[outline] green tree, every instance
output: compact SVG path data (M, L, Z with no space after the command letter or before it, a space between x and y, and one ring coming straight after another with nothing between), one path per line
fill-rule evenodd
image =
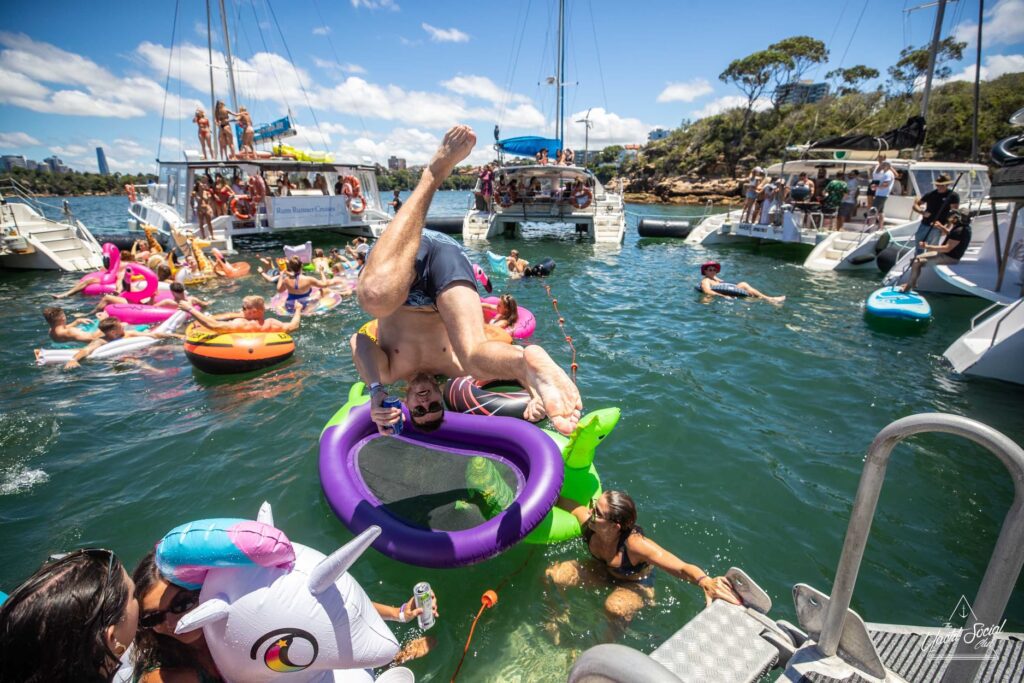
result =
M926 76L929 62L929 48L909 46L900 51L900 60L888 69L889 79L889 91L891 96L905 98L910 96ZM936 53L934 78L940 80L949 77L951 70L947 62L961 60L966 43L957 41L952 37L947 37L940 42Z
M835 81L842 83L836 89L836 94L841 95L845 95L860 92L860 84L879 77L880 73L878 70L864 65L858 65L848 68L840 68L830 71L826 75L826 80Z
M792 61L790 57L781 51L773 50L764 50L733 61L728 66L719 76L719 79L736 87L747 97L741 122L733 137L734 143L733 150L740 148L747 134L755 104L765 91L780 68L787 68ZM733 151L725 153L731 172L735 172L736 163L740 156Z
M777 93L781 86L798 82L812 66L827 62L829 52L823 41L807 36L794 36L782 40L769 46L768 52L778 54L771 76ZM773 105L777 108L779 104L779 97L776 93L773 97Z

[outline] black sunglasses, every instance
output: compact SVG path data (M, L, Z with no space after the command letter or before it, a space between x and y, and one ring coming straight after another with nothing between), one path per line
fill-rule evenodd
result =
M592 500L589 506L589 511L593 517L599 520L607 520L607 517L601 512L597 506L596 500Z
M138 623L142 628L151 629L163 623L168 614L182 614L191 610L198 604L199 598L199 590L182 590L173 598L169 606L166 610L158 610L146 613L140 616Z
M410 412L413 417L422 417L428 414L439 412L443 410L443 406L439 401L434 401L429 404L426 409L422 406L416 406L410 409Z

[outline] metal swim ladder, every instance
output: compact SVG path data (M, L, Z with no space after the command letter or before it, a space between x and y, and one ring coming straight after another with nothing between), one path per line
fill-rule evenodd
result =
M957 637L955 648L944 629L895 625L867 624L849 608L891 454L897 444L914 435L935 432L957 435L983 446L1005 465L1014 483L1014 496L963 631L999 624L1024 562L1024 450L1003 434L979 422L950 414L928 413L898 419L879 432L868 450L830 597L802 583L792 588L800 629L783 621L772 622L763 605L752 604L747 596L763 593L750 579L733 567L729 574L746 605L741 608L716 600L649 656L622 645L599 645L584 652L569 673L568 683L623 683L630 681L737 683L760 680L765 666L785 668L776 681L795 683L866 683L927 682L958 683L1024 680L1024 635L998 633L984 651L976 651L965 638ZM736 659L747 660L745 670L725 668ZM927 656L923 648L931 643L933 656Z

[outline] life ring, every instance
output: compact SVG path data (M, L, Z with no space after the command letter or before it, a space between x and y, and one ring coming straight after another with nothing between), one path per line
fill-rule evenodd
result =
M512 381L502 381L482 382L470 376L463 376L449 379L444 386L442 396L448 409L456 412L474 415L511 417L525 420L524 413L531 399L530 393ZM544 419L543 415L536 421Z
M128 198L130 202L134 203L136 200L136 191L134 186L126 183L124 187Z
M572 200L574 208L581 210L585 210L591 205L593 198L593 192L588 188L585 187L573 194ZM583 202L579 201L581 197L585 198Z
M726 296L738 298L750 297L750 293L734 284L728 283L719 283L711 286L711 289L715 292ZM703 291L699 286L695 286L695 288L699 293L703 293Z
M351 215L360 215L367 209L367 203L365 199L362 195L350 196L346 201L346 205ZM354 202L358 202L358 208L352 206Z
M499 205L503 208L509 208L514 202L514 198L510 192L504 192L497 195L497 200Z
M252 202L248 195L237 195L231 200L230 207L233 214L237 219L245 221L250 220L254 212ZM247 209L245 213L237 206L244 202Z
M357 177L351 176L343 176L342 181L342 194L348 197L353 198L361 195L361 184Z
M295 353L295 341L290 335L282 332L238 332L218 333L193 322L187 329L184 347L185 355L195 368L211 374L229 374L249 372L266 368L285 361Z

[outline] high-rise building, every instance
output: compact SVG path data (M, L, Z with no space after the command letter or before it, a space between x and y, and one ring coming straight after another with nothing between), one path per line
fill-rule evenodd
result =
M813 83L809 81L802 81L800 82L790 83L779 86L775 93L776 99L780 105L791 104L796 104L813 103L821 100L828 94L829 86L827 83Z
M5 170L9 170L16 167L21 168L27 168L27 159L22 155L4 155L0 157L0 169Z
M393 156L391 156L388 161L388 168L393 171L396 170L404 170L407 168L406 159Z
M101 175L109 175L110 173L109 167L103 147L97 147L96 150L98 170Z

